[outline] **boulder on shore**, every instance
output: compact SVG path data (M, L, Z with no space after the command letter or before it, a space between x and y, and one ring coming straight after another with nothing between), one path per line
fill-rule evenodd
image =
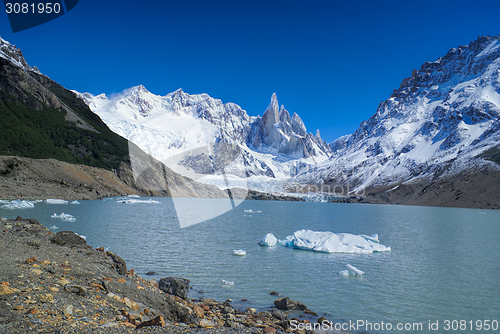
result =
M188 279L177 277L168 277L160 279L158 283L159 289L160 289L167 293L181 298L186 299L188 294L189 290L190 281Z
M274 304L277 309L282 310L305 310L307 309L306 305L305 305L300 302L292 300L288 297L283 297L285 298L278 299L274 301Z

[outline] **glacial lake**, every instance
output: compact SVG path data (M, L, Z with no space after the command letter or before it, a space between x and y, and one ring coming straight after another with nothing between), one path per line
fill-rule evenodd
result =
M58 226L56 231L71 230L86 237L92 247L102 246L124 258L129 269L133 269L145 279L178 276L191 279L191 298L214 298L220 301L231 298L237 308L254 307L261 309L272 306L276 297L269 294L272 290L304 303L312 310L334 322L365 321L376 325L374 329L360 327L358 332L385 333L390 331L377 330L376 324L391 324L394 332L413 332L396 330L396 324L422 323L423 332L444 333L476 333L476 321L489 320L492 325L500 321L500 211L488 210L381 205L299 202L246 201L222 215L202 223L181 229L171 198L152 198L161 204L122 204L113 199L80 201L81 205L36 203L34 209L0 209L0 217L14 218L18 216L37 219L48 228ZM393 251L368 254L332 254L292 249L280 246L262 247L257 244L266 233L272 233L280 240L301 229L371 235L377 233L381 244L391 247ZM216 205L218 200L184 199L186 205L195 208ZM344 277L338 273L346 268L348 263L364 271L363 277ZM50 217L63 212L73 215L77 221L68 222ZM466 330L446 330L446 320L450 320L449 327L466 322ZM232 255L233 249L244 249L248 254L242 257ZM429 320L433 324L439 321L438 330L428 331ZM156 272L154 276L145 276L148 271ZM235 283L227 286L223 280Z

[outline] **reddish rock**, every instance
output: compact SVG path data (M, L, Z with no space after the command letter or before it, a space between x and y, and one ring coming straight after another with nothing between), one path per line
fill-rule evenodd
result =
M271 334L276 332L277 330L276 328L272 327L267 327L262 330L266 333Z
M37 261L36 257L32 257L25 261L26 263L30 263L37 262Z
M161 316L158 316L153 319L140 323L136 328L148 327L153 326L158 326L163 327L165 326L165 322L164 318L160 315Z
M193 310L198 317L200 318L204 318L204 316L205 310L201 307L197 305L196 304L193 308Z

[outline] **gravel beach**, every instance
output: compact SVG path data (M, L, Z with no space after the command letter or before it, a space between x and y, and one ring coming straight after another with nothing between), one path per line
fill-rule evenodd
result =
M230 300L219 302L212 299L194 300L187 298L186 282L189 290L189 281L178 278L169 278L165 289L165 282L144 279L133 272L119 256L100 248L94 249L75 233L68 231L53 233L35 220L18 217L14 220L1 219L0 227L0 333L196 333L261 333L292 332L289 322L294 319L307 324L309 320L294 318L290 319L285 311L297 308L308 314L315 314L302 304L286 298L281 298L274 303L279 307L259 312L252 308L241 310L233 307ZM305 330L295 330L300 334Z

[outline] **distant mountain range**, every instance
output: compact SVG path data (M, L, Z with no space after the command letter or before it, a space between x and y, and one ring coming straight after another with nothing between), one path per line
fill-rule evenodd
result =
M294 176L305 167L328 159L332 152L331 147L321 139L319 131L314 135L308 133L304 124L297 114L291 116L283 106L279 107L277 97L273 94L270 104L261 117L251 117L240 107L233 103L224 103L205 94L189 95L180 89L165 96L159 96L151 93L143 86L136 86L110 98L103 94L95 96L88 93L81 94L75 91L103 121L115 132L135 143L143 150L180 173L224 188L241 185L247 181L251 183L250 187L259 190L269 190L269 182L276 180L284 181ZM223 168L218 168L218 162L223 163Z
M275 93L262 116L251 117L239 106L233 103L224 103L205 94L190 95L180 89L164 96L155 95L142 86L133 87L111 97L68 91L25 63L21 51L0 39L0 67L2 75L0 82L2 127L0 153L33 157L47 157L111 169L129 161L126 140L165 164L173 175L177 173L223 189L236 187L270 191L293 192L330 192L329 197L343 195L342 201L351 201L470 207L500 208L500 37L485 36L469 44L450 49L448 53L434 62L427 62L405 79L389 98L380 104L375 114L352 134L328 143L322 140L319 131L310 134L298 114L291 115L278 101Z

